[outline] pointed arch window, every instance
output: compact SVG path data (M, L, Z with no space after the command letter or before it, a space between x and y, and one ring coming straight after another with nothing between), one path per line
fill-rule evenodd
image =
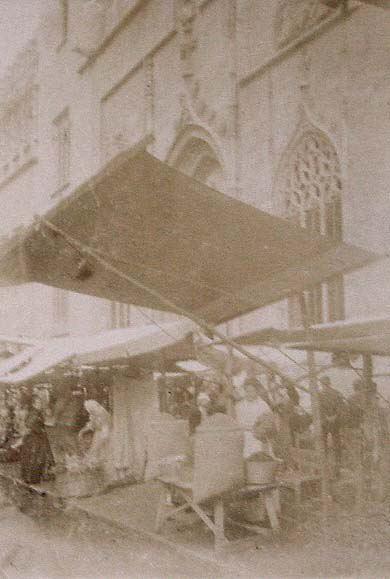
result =
M342 225L342 185L340 164L336 150L329 138L320 131L314 129L305 131L295 142L284 165L280 188L285 205L285 216L313 232L325 235L336 241L341 241L343 236ZM326 283L312 287L308 293L309 315L311 324L327 321L333 321L344 318L344 289L342 276L337 276ZM300 326L302 321L297 300L293 298L290 302L289 313L290 326Z

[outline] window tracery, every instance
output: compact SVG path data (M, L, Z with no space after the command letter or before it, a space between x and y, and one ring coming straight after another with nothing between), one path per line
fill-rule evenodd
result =
M329 140L318 131L310 131L303 134L296 144L287 162L284 181L282 187L282 193L286 203L286 213L288 217L293 218L301 225L323 234L330 235L337 238L341 237L341 222L336 227L336 215L328 215L329 206L341 199L342 185L340 165L335 148Z
M314 233L325 235L336 241L342 241L342 186L341 169L337 153L331 141L322 133L315 129L305 130L293 144L285 162L279 184L279 192L284 202L284 211L286 216L301 226L307 228ZM325 284L321 284L312 288L308 293L309 316L311 323L321 323L326 319L330 321L344 318L344 292L342 276L338 276ZM289 314L291 326L301 326L301 317L298 301L293 298L290 302Z

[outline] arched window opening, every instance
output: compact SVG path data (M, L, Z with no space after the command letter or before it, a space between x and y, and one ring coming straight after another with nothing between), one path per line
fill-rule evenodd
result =
M225 189L225 179L221 165L211 145L205 140L197 136L193 136L185 140L184 145L179 143L177 153L173 158L172 164L180 171L214 188L221 190Z
M340 165L336 150L330 140L321 132L313 129L305 132L295 143L287 158L280 183L280 192L285 203L285 213L288 218L313 232L325 235L336 241L342 241L342 185ZM308 293L308 302L310 323L314 324L326 321L335 321L344 317L344 289L342 276L337 276L324 284L320 284L310 289ZM290 326L296 327L302 324L301 314L298 300L294 298L290 300L289 315Z

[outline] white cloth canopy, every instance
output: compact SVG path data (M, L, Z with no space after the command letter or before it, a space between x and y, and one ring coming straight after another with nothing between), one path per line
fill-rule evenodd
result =
M235 338L237 342L247 345L263 344L274 345L282 344L287 347L302 350L309 350L329 352L348 352L356 354L366 354L384 356L390 356L390 318L375 317L377 318L369 318L342 320L335 322L315 325L311 326L308 332L302 329L284 330L269 328L257 330Z
M30 380L47 370L70 360L77 365L99 364L109 362L132 359L155 353L174 346L179 342L184 340L195 329L195 325L186 319L159 327L152 325L130 328L111 330L90 336L84 336L60 338L53 338L25 350L0 364L0 383L15 384Z

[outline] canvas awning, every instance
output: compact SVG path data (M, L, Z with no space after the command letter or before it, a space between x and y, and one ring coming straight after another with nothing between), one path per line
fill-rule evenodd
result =
M5 334L0 334L0 359L8 358L14 354L21 351L26 348L38 344L38 340L31 339L27 337L7 335Z
M190 335L195 329L195 325L189 319L162 325L158 327L153 324L149 326L111 330L90 336L55 338L42 342L38 345L27 349L0 364L0 383L7 384L19 384L37 378L46 371L60 364L70 361L76 366L87 365L117 364L130 361L134 365L140 364L144 366L149 366L161 358L168 362L192 356L193 352Z
M11 345L24 346L28 346L37 345L39 342L39 340L33 338L20 336L15 336L7 334L0 334L0 344Z
M361 2L381 8L388 10L390 10L390 4L389 0L361 0ZM342 5L342 0L321 0L324 5L334 8L340 5Z
M282 344L295 349L330 352L348 352L358 354L365 354L385 356L390 356L390 318L371 318L373 319L346 320L312 326L307 334L304 329L288 330L269 328L251 332L235 339L240 344Z
M305 336L305 331L302 329L279 329L272 327L265 327L267 328L262 328L241 334L233 339L239 343L246 346L251 346L264 345L269 346L295 342L301 339Z
M216 191L168 166L139 147L119 155L100 173L47 213L40 227L32 227L8 244L0 258L0 275L3 285L37 282L103 298L163 310L174 310L177 305L183 313L200 316L209 323L217 324L299 292L305 287L344 272L363 266L374 259L373 253L345 244L337 244L321 236L315 236L300 227ZM116 275L105 266L107 262L137 283ZM93 254L83 251L81 247L93 249Z

